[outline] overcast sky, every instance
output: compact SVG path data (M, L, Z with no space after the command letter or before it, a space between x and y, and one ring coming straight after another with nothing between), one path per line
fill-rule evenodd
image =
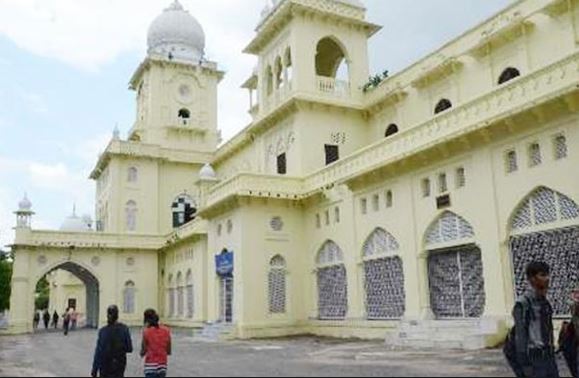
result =
M104 149L117 123L124 137L131 127L135 115L134 94L127 89L127 84L133 72L145 55L147 29L151 22L172 0L0 0L0 244L9 244L13 239L14 211L20 198L27 192L34 205L34 228L58 228L64 218L72 212L73 203L77 204L78 214L94 214L94 184L87 178L99 152ZM510 4L510 0L366 0L369 20L384 26L383 30L370 41L370 72L398 71ZM207 57L217 62L227 74L220 87L219 125L226 140L248 124L247 94L238 87L247 78L256 62L255 58L240 53L251 38L265 0L181 0L183 4L202 24L207 36Z

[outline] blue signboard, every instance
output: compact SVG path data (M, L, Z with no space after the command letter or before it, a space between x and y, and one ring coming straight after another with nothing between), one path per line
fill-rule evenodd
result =
M215 256L216 268L217 275L224 277L229 277L233 275L234 267L234 255L233 251L227 251L225 248L220 254Z

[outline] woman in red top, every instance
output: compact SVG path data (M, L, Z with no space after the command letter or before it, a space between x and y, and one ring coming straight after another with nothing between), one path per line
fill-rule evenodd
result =
M144 372L146 378L162 378L166 377L167 372L168 356L171 355L171 336L169 328L159 324L159 317L155 310L150 309L144 312L144 319L145 327L143 331L143 336L141 352L141 357L145 357L145 363Z

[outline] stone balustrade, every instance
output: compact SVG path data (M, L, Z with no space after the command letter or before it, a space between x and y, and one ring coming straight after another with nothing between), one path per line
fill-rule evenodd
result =
M350 84L346 81L338 80L334 78L319 76L317 78L317 88L320 93L327 95L340 98L349 98L351 95Z

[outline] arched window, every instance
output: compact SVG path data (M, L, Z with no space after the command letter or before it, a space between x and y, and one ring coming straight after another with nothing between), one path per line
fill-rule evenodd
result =
M127 181L130 183L134 183L138 181L138 171L136 167L130 167L128 170Z
M525 274L526 266L533 261L542 261L548 264L554 274L550 285L548 298L552 305L554 313L557 317L566 317L570 311L569 301L571 290L579 286L579 277L577 273L579 266L579 205L568 196L545 187L540 187L527 196L514 212L511 223L510 251L516 290L515 295L522 295L528 286Z
M278 89L284 86L284 70L281 58L279 57L278 57L275 62L274 72L276 80L275 85L276 85L276 89Z
M449 109L453 106L450 100L446 99L441 99L437 104L435 108L435 114L438 114L443 112Z
M293 64L291 52L291 49L288 47L285 54L285 79L288 84L292 83L293 75Z
M342 320L346 318L348 307L348 300L347 277L343 253L339 246L331 241L327 241L319 251L317 257L318 308L319 316L320 320Z
M388 190L386 193L386 208L390 208L393 207L393 194L391 190Z
M127 202L125 211L126 213L126 230L130 232L132 232L136 231L137 227L137 206L136 202L131 200L131 201Z
M545 187L541 187L533 192L519 207L512 219L511 226L512 230L519 231L544 226L548 227L550 224L579 219L579 207L573 200L566 196Z
M126 314L135 314L135 285L133 281L129 281L125 283L123 295L123 312Z
M197 212L196 204L188 195L184 194L178 196L172 204L172 216L173 228L177 228L182 226L194 220Z
M191 115L190 111L187 109L185 108L181 108L178 113L178 117L183 120L187 120L190 119Z
M475 236L473 227L463 218L452 212L447 211L438 217L438 219L431 224L426 233L426 244L429 248L433 248L437 244L445 244L455 242L459 244L463 243L466 240L470 242Z
M194 316L194 286L192 274L191 270L190 269L187 273L186 279L187 287L187 318L192 319Z
M174 317L175 313L175 292L173 275L170 275L168 281L168 287L167 294L168 292L167 305L168 309L167 313L169 318L170 318Z
M485 310L486 297L484 286L484 276L481 250L474 243L474 229L465 219L449 211L443 213L431 224L426 233L426 243L428 251L428 274L430 294L430 303L433 312L438 319L451 318L480 318Z
M338 79L349 81L349 66L348 68L346 53L342 47L332 38L327 37L323 39L318 43L316 53L316 74L322 77Z
M397 125L396 124L392 124L390 125L389 125L385 133L385 137L387 138L398 133L399 129Z
M266 93L268 96L272 94L274 89L274 77L273 70L271 66L268 66L266 70Z
M179 272L177 276L177 316L179 317L183 317L184 313L184 285L183 278L181 272Z
M522 75L521 74L519 70L515 68L511 67L509 67L502 72L499 78L498 83L499 85L505 83L518 77Z
M278 255L273 258L270 262L270 269L268 277L269 299L269 310L271 314L282 314L286 313L286 300L287 296L286 289L287 291L286 279L287 271L286 262L283 257Z
M401 318L404 314L406 297L405 295L403 265L399 253L399 245L396 239L390 234L382 229L376 229L364 243L363 251L364 263L366 302L366 310L368 319L372 320L391 319Z

